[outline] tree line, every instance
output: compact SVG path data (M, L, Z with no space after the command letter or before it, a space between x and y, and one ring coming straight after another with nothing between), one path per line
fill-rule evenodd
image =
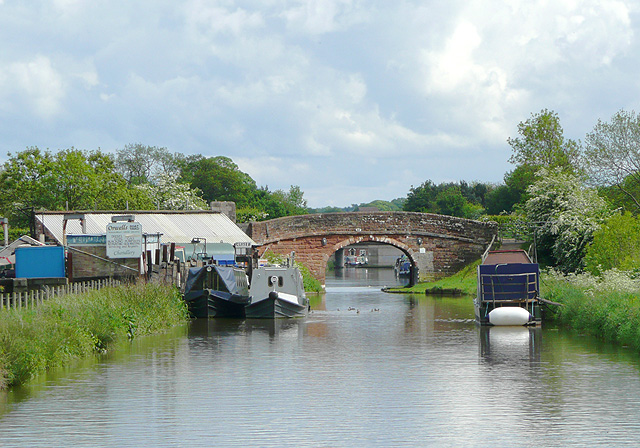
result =
M306 201L299 187L292 185L288 191L278 190L270 191L267 186L260 187L228 157L185 156L179 153L171 153L165 148L131 143L113 154L100 151L84 151L72 147L55 152L32 147L15 154L8 153L9 158L0 168L0 215L10 219L13 227L29 227L29 220L35 210L151 210L155 209L170 210L206 209L210 201L234 201L240 222L307 213Z
M206 209L210 201L231 201L236 202L238 221L245 222L308 213L324 213L358 210L372 205L380 210L400 210L442 214L474 219L490 219L506 222L526 223L530 234L536 234L541 259L547 264L568 272L585 269L597 272L604 269L638 267L640 263L640 227L637 216L640 211L640 117L635 112L619 111L607 122L599 120L582 142L565 138L559 117L555 112L544 109L518 124L517 136L506 139L512 150L510 161L514 167L500 184L461 181L436 184L430 180L411 188L405 198L352 205L344 208L328 207L310 210L300 187L292 185L288 191L280 190L270 191L267 186L259 186L228 157L174 154L163 147L130 144L112 154L100 150L88 151L71 148L53 152L32 147L12 155L0 168L0 214L10 219L12 226L27 227L34 210Z

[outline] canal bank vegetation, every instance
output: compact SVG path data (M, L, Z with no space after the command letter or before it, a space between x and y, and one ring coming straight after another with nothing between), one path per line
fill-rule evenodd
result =
M477 288L477 277L476 273L477 267L480 263L480 259L466 266L456 273L448 277L431 282L422 282L410 287L386 288L385 291L392 293L404 293L446 295L463 295L467 296L476 294Z
M13 309L0 311L0 389L18 385L50 370L70 365L75 361L93 355L105 353L116 344L136 337L161 331L188 321L188 311L178 290L171 286L147 283L106 288L81 294L74 294L52 298L34 309Z
M587 273L566 275L555 271L549 271L542 278L541 291L544 297L564 305L549 307L549 318L562 325L583 334L587 334L603 340L626 345L640 352L640 279L612 268L598 276Z

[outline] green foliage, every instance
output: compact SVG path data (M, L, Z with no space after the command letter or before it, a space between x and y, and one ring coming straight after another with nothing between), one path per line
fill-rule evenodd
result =
M640 302L638 298L640 293L640 280L634 279L615 270L604 272L602 277L595 277L587 274L563 276L553 272L543 275L541 282L541 292L543 297L563 305L559 307L550 307L550 318L577 331L597 337L607 341L628 345L640 351Z
M193 189L187 184L177 182L177 176L169 174L160 173L154 176L153 183L137 185L136 189L140 190L145 196L149 197L152 202L158 209L167 210L202 210L207 208L207 203L200 197L200 193L197 189Z
M303 193L299 186L295 186L291 185L289 192L285 192L282 190L277 190L271 194L276 202L280 203L284 211L284 216L302 215L307 213L307 202L303 197ZM271 216L274 217L281 217L279 216Z
M633 204L634 213L640 212L640 116L633 111L629 112L620 109L612 118L610 122L604 122L599 120L591 133L587 134L585 141L585 160L588 174L594 183L601 186L615 186L620 193L625 196L629 204Z
M609 218L604 225L594 232L593 241L587 250L585 258L586 269L593 274L598 274L614 268L625 271L640 271L640 219L628 213L623 214L617 214Z
M565 140L559 118L555 112L544 109L537 114L532 114L530 118L524 122L519 123L518 128L519 137L513 138L508 138L507 142L512 147L513 153L509 161L517 165L526 165L534 167L560 168L564 171L577 172L579 156L579 144L572 140Z
M152 333L186 322L188 318L187 309L178 291L174 288L162 285L138 284L139 285L104 289L76 295L70 295L52 299L32 310L0 310L0 372L4 373L0 380L0 389L22 383L53 368L68 365L77 359L106 351L117 342Z
M148 205L149 199L139 193L128 190L125 180L115 172L114 160L112 156L96 151L90 152L77 150L73 148L60 151L55 154L33 147L8 158L0 172L0 186L3 193L0 197L0 213L9 218L11 225L28 227L30 214L25 212L35 209L62 210L69 209L81 210L86 209L124 209L128 201L130 208Z
M181 172L179 181L190 184L192 188L202 190L202 197L206 202L219 201L232 201L236 203L237 208L252 206L251 201L257 188L254 180L247 174L239 170L238 166L229 158L221 156L207 158L199 155L186 158L179 163Z
M635 198L640 198L640 183L636 181L633 176L628 176L620 184L598 188L599 194L609 202L612 208L630 212L636 215L640 215L640 210L636 203Z
M409 211L440 214L473 219L478 219L484 212L484 204L492 187L486 184L475 183L469 184L463 181L456 183L443 183L436 185L430 179L418 187L412 187L404 204L404 210Z
M179 171L179 166L184 157L178 154L173 155L164 147L147 146L139 143L125 145L123 149L116 151L116 166L118 171L129 185L139 185L152 183L152 179L160 174L169 175L177 175Z
M531 223L537 225L537 235L538 253L541 258L564 272L576 271L583 268L585 251L592 239L593 234L610 215L610 211L605 201L599 197L595 190L584 188L576 175L564 172L559 168L549 170L542 168L538 174L538 180L527 189L530 197L525 206L527 220Z

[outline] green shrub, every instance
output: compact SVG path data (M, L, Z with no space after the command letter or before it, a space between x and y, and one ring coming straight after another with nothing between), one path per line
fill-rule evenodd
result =
M604 340L628 345L640 351L640 302L638 298L640 294L640 281L620 271L610 270L597 277L590 274L576 274L564 276L553 272L546 272L542 281L542 297L561 303L562 307L551 307L549 318L580 332L598 337Z
M170 286L140 283L136 285L102 289L81 294L74 294L53 298L34 309L0 310L0 389L23 382L50 369L70 364L74 360L96 353L104 353L115 343L132 339L137 336L156 332L187 321L188 317L187 308L178 290Z
M586 269L594 275L610 269L631 270L638 270L640 266L640 220L629 213L611 216L600 229L593 233L593 241L587 250L585 258Z

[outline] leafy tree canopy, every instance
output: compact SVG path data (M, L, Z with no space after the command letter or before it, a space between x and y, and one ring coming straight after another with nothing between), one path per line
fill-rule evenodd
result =
M558 167L565 171L576 172L579 165L580 148L578 142L564 138L562 127L558 116L555 112L543 109L538 114L534 114L527 120L518 124L518 137L507 139L508 144L512 147L513 153L509 161L517 165L527 165L538 168L542 167L551 168Z
M153 178L160 174L171 175L176 175L179 173L180 163L184 157L178 153L173 155L164 147L149 146L139 143L125 145L123 149L116 151L116 167L118 171L130 185L138 185L151 183Z
M596 275L611 269L617 269L625 271L640 271L640 220L629 213L624 214L616 214L609 218L604 225L594 232L592 244L588 247L585 258L586 269Z
M200 190L205 201L234 201L238 208L249 207L257 187L254 180L247 174L239 170L238 166L229 158L221 156L214 157L192 156L182 160L179 164L181 172L179 180L184 183L189 183L192 187Z
M640 116L633 111L619 110L608 123L599 120L591 133L587 134L585 141L585 163L589 177L596 185L607 186L614 186L633 204L635 213L640 212Z
M110 209L125 208L127 203L132 208L148 205L149 199L138 192L133 192L128 189L125 179L116 172L114 159L111 155L96 151L83 151L73 148L62 150L54 154L49 151L42 151L36 147L31 147L15 155L9 154L9 159L4 164L0 173L0 184L4 193L0 199L0 208L3 214L13 219L15 225L28 226L29 213L20 213L21 210L45 209L49 210Z
M427 180L421 186L411 188L403 207L405 211L410 211L448 215L472 219L476 219L485 211L483 206L489 193L493 187L488 184L473 183L469 184L464 181L456 183L443 183L436 185L431 180Z

